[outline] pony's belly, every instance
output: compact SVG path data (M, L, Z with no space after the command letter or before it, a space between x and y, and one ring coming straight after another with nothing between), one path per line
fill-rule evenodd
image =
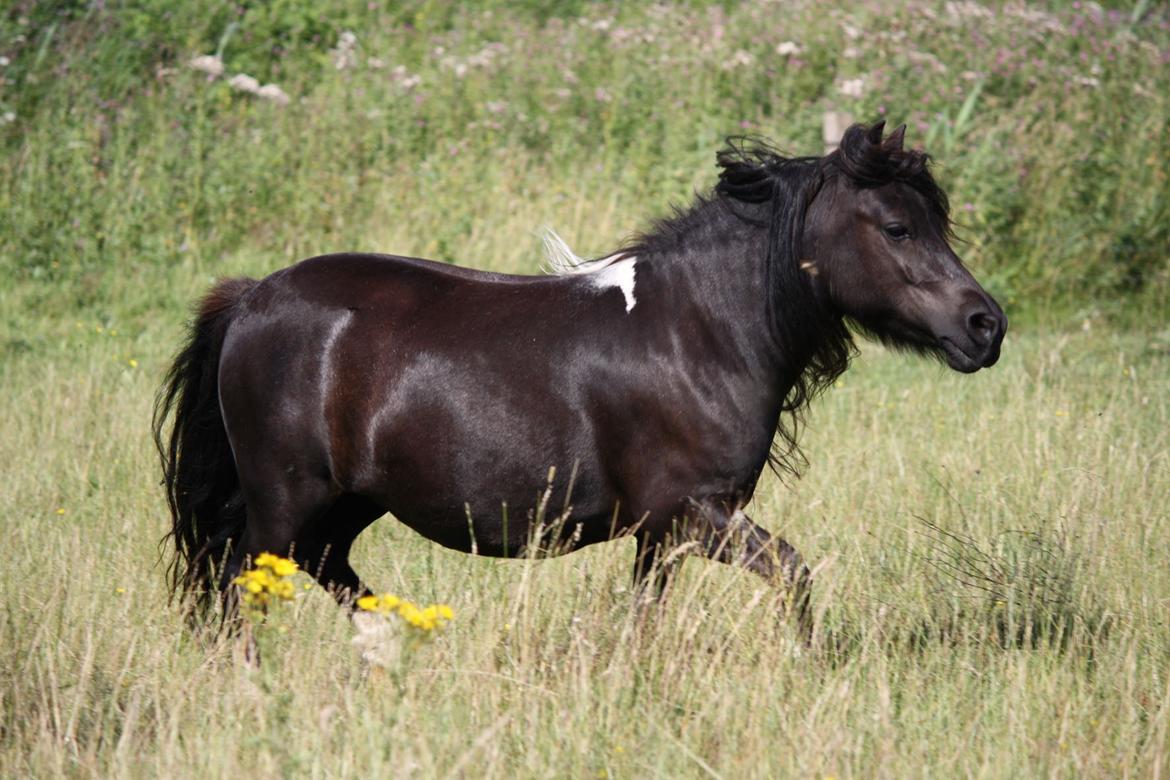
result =
M614 513L577 514L571 511L565 514L559 506L556 511L549 511L537 523L535 507L518 514L511 509L491 514L470 515L465 511L446 510L434 512L406 509L390 510L395 518L425 538L457 551L493 557L522 557L530 554L540 557L558 556L621 535L621 527L613 521Z
M442 385L450 392L404 411L369 438L376 442L373 456L365 461L366 465L346 480L352 491L372 498L421 535L453 549L495 556L513 556L530 543L538 524L546 537L548 527L560 527L556 537L572 544L606 538L619 499L593 446L591 433L565 426L558 429L521 418L513 407L483 399L477 403L457 404L448 401L464 394L450 391L454 381Z

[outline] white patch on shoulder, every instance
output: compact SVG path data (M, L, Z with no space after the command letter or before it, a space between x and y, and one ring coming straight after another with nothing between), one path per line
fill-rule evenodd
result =
M596 260L586 261L575 255L562 238L550 229L546 229L543 238L548 264L547 270L554 275L565 276L583 276L591 287L602 291L617 287L623 294L627 313L632 311L637 302L635 295L636 257L619 252Z
M619 288L624 296L627 314L636 306L635 290L636 256L617 256L620 258L609 263L591 274L589 278L591 284L598 289L613 287Z

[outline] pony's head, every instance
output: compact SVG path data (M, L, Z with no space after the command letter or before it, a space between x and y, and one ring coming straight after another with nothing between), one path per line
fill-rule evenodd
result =
M903 149L904 125L883 139L884 122L867 128L857 124L846 131L838 149L821 160L822 184L807 208L802 245L806 272L816 275L814 282L833 307L868 333L893 346L938 355L954 370L970 373L996 363L1008 321L998 304L972 277L951 247L951 231L947 198L929 171L929 157L920 151Z
M854 125L846 131L837 150L821 158L786 158L761 141L734 142L718 156L722 172L716 192L728 199L769 209L762 222L770 225L766 266L774 297L772 325L786 353L812 355L813 390L844 369L848 354L837 346L848 339L842 330L825 339L834 318L845 318L888 345L936 355L957 370L969 373L996 363L1007 322L1002 310L965 269L949 243L952 237L947 198L929 171L929 157L921 151L903 149L904 125L883 138L884 121L870 126ZM815 312L829 318L808 316Z

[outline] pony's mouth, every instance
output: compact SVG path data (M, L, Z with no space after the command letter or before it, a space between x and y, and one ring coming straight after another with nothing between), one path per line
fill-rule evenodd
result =
M967 345L975 348L975 354L969 353L948 336L937 335L929 328L918 324L895 319L880 320L853 318L852 322L865 334L875 337L883 343L894 348L914 351L943 361L952 369L962 373L972 373L994 364L999 358L998 342L981 350L977 345Z
M985 360L986 356L979 358L972 357L950 339L946 337L938 337L937 342L938 346L944 355L947 363L952 369L964 373L973 373L995 362L994 360L989 363Z

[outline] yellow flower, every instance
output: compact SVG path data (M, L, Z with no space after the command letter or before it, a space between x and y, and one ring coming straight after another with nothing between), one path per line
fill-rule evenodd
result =
M380 596L370 595L359 598L355 604L361 610L389 616L394 615L409 627L424 634L431 632L442 626L444 622L453 618L454 614L448 605L435 604L422 608L387 592Z
M265 552L260 554L255 558L254 565L257 567L271 567L275 561L279 560L279 558L271 553Z
M136 368L138 365L138 360L132 358L128 360L128 365L132 368Z
M243 572L233 579L233 583L245 590L242 595L244 603L250 606L266 606L272 596L287 601L295 599L296 591L294 584L286 578L298 572L298 565L293 561L265 552L256 556L255 567Z
M379 596L375 595L371 595L360 598L357 602L357 606L361 609L372 612L378 612L382 614L388 614L400 606L403 602L397 597L389 593Z
M64 515L66 510L63 508L58 508L55 513L59 516Z
M291 576L297 572L299 567L295 562L284 558L278 558L269 566L277 577L286 577Z

